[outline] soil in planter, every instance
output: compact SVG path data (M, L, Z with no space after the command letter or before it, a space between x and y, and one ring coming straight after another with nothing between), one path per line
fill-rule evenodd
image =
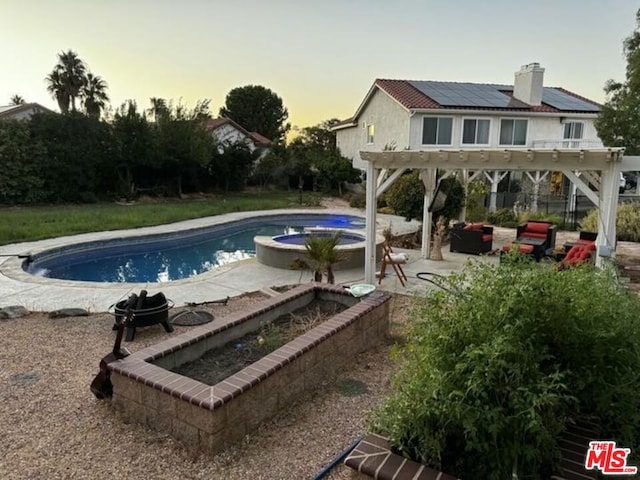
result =
M265 325L259 329L240 338L230 342L219 348L208 351L200 358L176 367L172 371L209 385L214 385L260 359L268 354L348 308L341 303L316 299L304 307L279 317L272 322Z

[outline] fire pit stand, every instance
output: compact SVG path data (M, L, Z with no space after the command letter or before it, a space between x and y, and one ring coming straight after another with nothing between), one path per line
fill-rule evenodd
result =
M135 338L136 327L144 327L154 325L159 323L163 326L166 332L170 333L175 330L169 321L168 312L174 305L171 300L166 299L165 295L161 292L151 296L146 296L146 292L142 291L140 296L142 301L133 310L133 319L125 323L126 329L125 341L129 342ZM122 320L125 314L128 300L125 299L115 304L113 310L116 320L115 330L118 321Z

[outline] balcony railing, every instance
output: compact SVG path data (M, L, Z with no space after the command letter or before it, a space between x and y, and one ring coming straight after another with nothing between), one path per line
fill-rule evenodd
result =
M564 139L562 140L532 140L530 148L551 149L557 148L568 149L566 148L575 149L595 149L604 148L603 143L599 140L568 139Z

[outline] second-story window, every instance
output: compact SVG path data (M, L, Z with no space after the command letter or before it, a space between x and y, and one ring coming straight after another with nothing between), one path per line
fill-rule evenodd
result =
M583 134L584 124L581 122L566 122L564 125L564 139L583 139Z
M500 129L500 145L526 146L528 120L524 119L502 119Z
M453 119L449 117L425 117L423 121L423 126L422 145L451 145L452 141L452 129Z
M468 144L489 145L489 137L490 121L487 119L465 119L463 122L462 144Z
M367 144L372 144L374 143L375 135L375 124L368 124L367 127Z

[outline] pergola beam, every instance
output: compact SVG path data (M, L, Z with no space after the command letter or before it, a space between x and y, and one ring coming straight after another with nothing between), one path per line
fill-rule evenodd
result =
M548 170L555 171L565 168L582 171L593 170L599 171L609 162L619 162L622 157L622 149L610 149L585 150L567 149L497 149L475 150L470 149L456 150L360 152L361 159L368 162L373 162L377 168L408 168L412 169L439 168L450 170L457 170L461 169L478 170L543 171ZM632 166L622 169L635 170Z

